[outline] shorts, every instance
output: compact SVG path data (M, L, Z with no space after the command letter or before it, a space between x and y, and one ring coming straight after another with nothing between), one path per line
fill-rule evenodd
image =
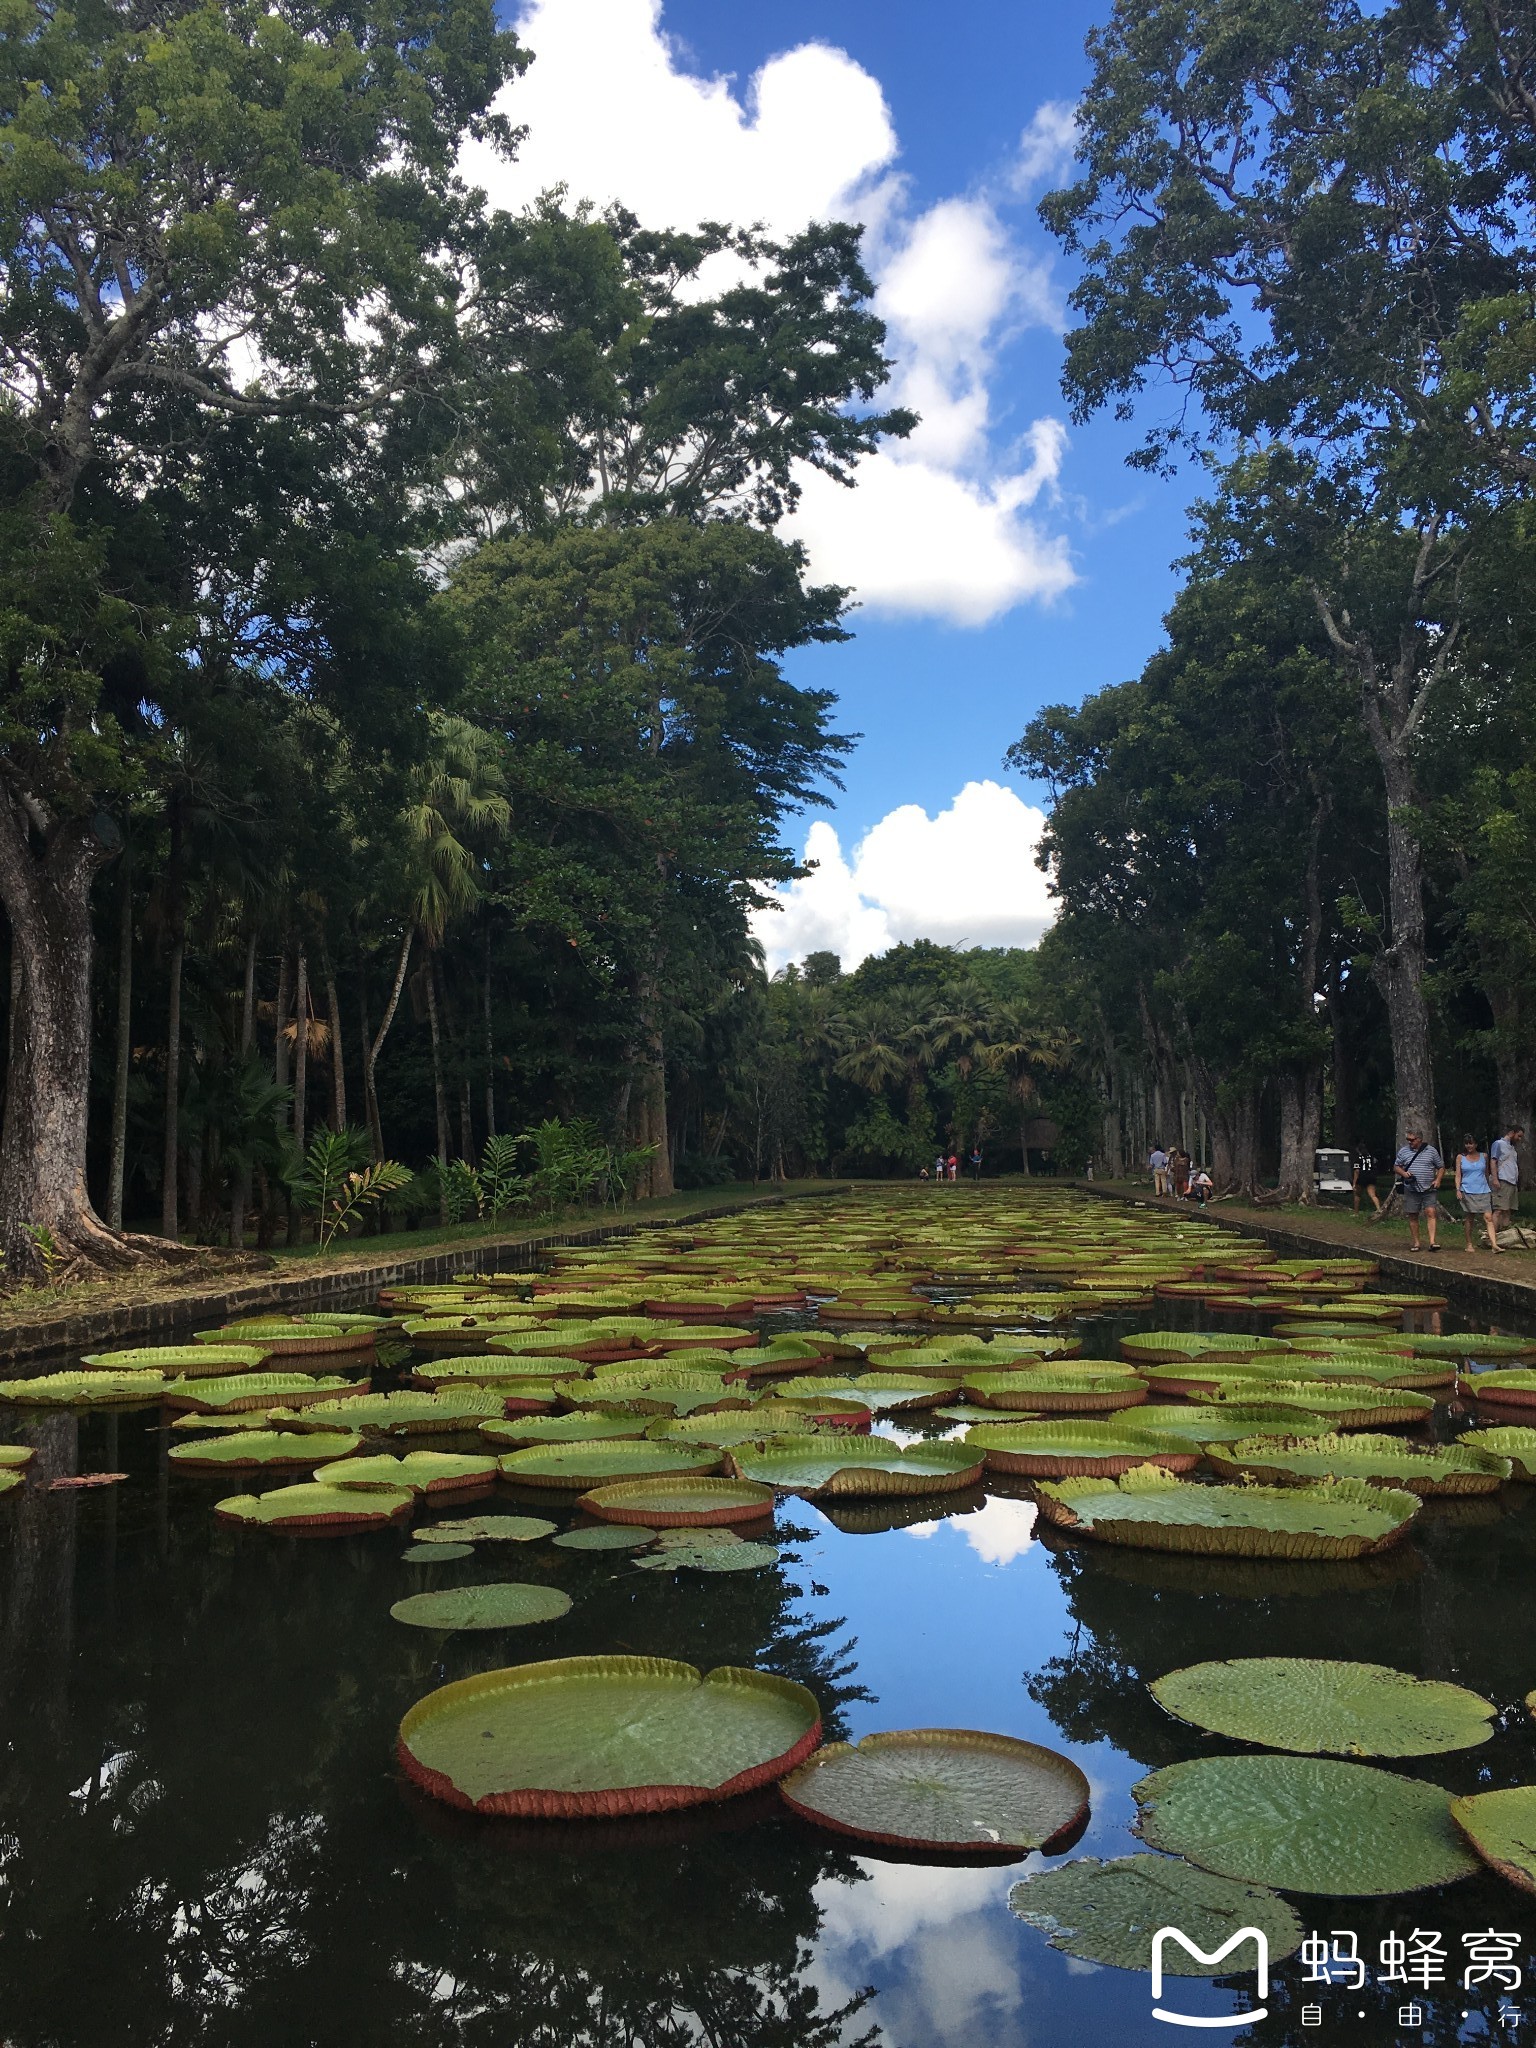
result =
M1493 1197L1493 1208L1495 1212L1513 1213L1519 1210L1519 1194L1518 1183L1495 1182Z
M1462 1193L1459 1198L1461 1210L1465 1214L1483 1215L1489 1213L1492 1205L1492 1195L1487 1192L1468 1192Z
M1434 1189L1420 1190L1411 1186L1403 1186L1402 1195L1403 1209L1406 1216L1413 1217L1419 1215L1424 1209L1438 1209L1438 1196Z

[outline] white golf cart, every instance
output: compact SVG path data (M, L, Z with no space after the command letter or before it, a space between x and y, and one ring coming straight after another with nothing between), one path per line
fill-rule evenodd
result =
M1343 1148L1319 1147L1314 1152L1314 1190L1319 1199L1334 1196L1351 1196L1353 1191L1351 1154Z

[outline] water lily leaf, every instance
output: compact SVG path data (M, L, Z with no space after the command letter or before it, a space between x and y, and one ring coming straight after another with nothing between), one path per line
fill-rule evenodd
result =
M399 1457L388 1454L352 1458L338 1464L322 1466L315 1474L316 1482L347 1488L403 1488L417 1494L461 1491L469 1487L488 1486L496 1476L497 1462L494 1457L426 1451L415 1451Z
M1307 1756L1241 1756L1196 1759L1156 1771L1131 1789L1141 1809L1139 1831L1152 1847L1178 1854L1225 1876L1286 1890L1344 1896L1390 1896L1456 1881L1479 1867L1452 1821L1450 1796L1440 1787L1363 1765Z
M505 1478L529 1485L582 1491L619 1478L667 1474L704 1474L717 1470L721 1457L709 1446L666 1444L644 1440L540 1445L503 1455L499 1467Z
M1185 1362L1213 1363L1223 1360L1238 1360L1262 1352L1285 1348L1272 1340L1249 1335L1158 1331L1134 1334L1120 1340L1121 1357L1138 1365L1148 1365Z
M553 1542L557 1547L586 1551L617 1551L647 1548L655 1541L654 1533L646 1529L609 1524L605 1525L575 1528L554 1537Z
M232 1343L222 1344L191 1343L183 1345L133 1347L82 1356L81 1363L85 1368L113 1372L129 1372L150 1369L166 1374L178 1373L186 1376L223 1374L259 1366L266 1354L261 1345Z
M764 1570L778 1563L780 1552L775 1545L759 1542L740 1542L729 1546L702 1540L710 1531L677 1531L688 1536L690 1541L658 1547L635 1559L637 1567L654 1571L688 1569L714 1573Z
M1267 1657L1205 1663L1172 1672L1151 1684L1152 1694L1172 1716L1208 1731L1272 1748L1311 1754L1395 1757L1425 1755L1478 1746L1490 1739L1495 1708L1478 1694L1451 1683L1424 1680L1379 1664L1301 1658Z
M1019 1918L1047 1934L1052 1947L1083 1960L1129 1970L1150 1971L1152 1939L1160 1927L1175 1925L1205 1954L1216 1954L1242 1927L1257 1927L1266 1937L1271 1963L1295 1952L1304 1938L1304 1922L1275 1891L1218 1876L1175 1857L1140 1855L1103 1862L1087 1857L1029 1875L1011 1887L1008 1906ZM1166 1943L1161 1954L1165 1973L1178 1976L1209 1976L1233 1965L1207 1964L1176 1943Z
M157 1369L125 1371L65 1371L0 1382L0 1401L22 1406L108 1405L152 1401L161 1398L167 1386L163 1375Z
M504 1397L488 1389L470 1386L432 1392L404 1391L325 1398L312 1405L305 1418L305 1427L339 1426L392 1435L464 1432L475 1429L482 1420L505 1415Z
M178 1469L216 1472L245 1467L277 1468L290 1467L314 1467L323 1462L347 1459L361 1448L361 1438L344 1433L308 1434L262 1430L235 1430L226 1435L171 1446L167 1457Z
M780 1794L794 1810L834 1830L889 1845L951 1851L986 1849L1023 1854L1049 1845L1072 1832L1088 1814L1089 1783L1077 1765L1053 1750L1011 1737L968 1730L920 1729L868 1735L856 1744L829 1744L780 1784Z
M602 1520L658 1528L687 1528L761 1520L772 1513L776 1499L772 1487L736 1478L663 1476L619 1481L592 1489L581 1496L577 1505Z
M405 1518L413 1507L414 1497L409 1491L349 1490L334 1486L308 1483L277 1488L260 1496L242 1495L220 1500L213 1511L219 1520L276 1529L331 1529L338 1532L380 1526Z
M1208 1396L1214 1406L1232 1402L1291 1408L1312 1417L1327 1419L1336 1429L1416 1426L1433 1414L1435 1403L1431 1396L1406 1390L1343 1386L1323 1382L1271 1380L1265 1377L1256 1390L1253 1379L1224 1383Z
M471 1557L475 1554L473 1545L466 1543L435 1543L418 1541L404 1548L401 1554L404 1561L416 1564L435 1564Z
M196 1343L217 1346L250 1341L258 1344L267 1358L350 1352L373 1352L376 1335L375 1326L349 1327L317 1321L279 1321L275 1319L254 1319L249 1322L232 1323L212 1332L197 1333Z
M32 1446L17 1444L0 1444L0 1469L17 1469L25 1466L33 1459L35 1452Z
M739 1475L785 1491L811 1496L893 1495L938 1492L975 1484L983 1468L982 1456L964 1445L938 1440L904 1447L879 1436L820 1437L779 1437L759 1450L740 1449L732 1457Z
M660 1367L615 1372L587 1380L568 1380L558 1383L559 1396L578 1407L628 1407L638 1414L686 1414L700 1410L746 1406L750 1398L745 1383L731 1385L718 1373Z
M417 1542L455 1544L463 1540L470 1543L496 1541L528 1542L542 1539L554 1532L557 1525L538 1516L484 1514L453 1519L417 1529Z
M1057 1526L1080 1531L1113 1543L1199 1554L1306 1560L1362 1556L1400 1540L1421 1505L1416 1495L1350 1480L1284 1488L1198 1484L1181 1480L1152 1467L1140 1467L1117 1480L1080 1478L1038 1483L1037 1496L1041 1517Z
M1145 1404L1150 1396L1145 1380L1127 1371L1062 1368L1023 1372L968 1374L963 1382L963 1391L988 1407L1026 1410L1043 1413L1082 1413L1111 1412Z
M1093 1475L1116 1476L1140 1465L1155 1464L1174 1472L1189 1472L1201 1461L1200 1447L1175 1444L1171 1439L1124 1424L1085 1419L1056 1421L990 1422L968 1429L964 1443L982 1451L991 1470L1041 1477Z
M553 1660L485 1673L440 1688L416 1704L401 1722L398 1751L405 1772L436 1797L485 1813L550 1817L604 1816L670 1810L718 1800L775 1781L808 1756L820 1739L820 1709L807 1689L769 1673L722 1666L705 1676L691 1665L647 1657L601 1656Z
M1290 1437L1334 1434L1335 1420L1321 1418L1311 1421L1295 1409L1233 1403L1219 1407L1204 1404L1178 1405L1153 1405L1136 1410L1134 1425L1137 1430L1201 1444L1238 1441L1270 1433Z
M1536 1404L1536 1371L1519 1369L1482 1373L1464 1382L1465 1390L1478 1402L1524 1406Z
M25 1483L19 1471L12 1469L0 1469L0 1493L4 1493L20 1487Z
M1458 1437L1458 1444L1507 1460L1511 1469L1510 1478L1523 1483L1536 1483L1536 1428L1515 1426L1498 1426L1469 1431Z
M203 1412L219 1413L280 1405L291 1410L322 1404L338 1405L331 1399L339 1389L352 1388L356 1384L342 1375L319 1376L306 1372L251 1372L232 1377L178 1379L164 1386L164 1398L169 1406ZM330 1426L349 1426L339 1418Z
M489 1442L511 1449L550 1443L575 1443L639 1438L647 1433L652 1419L644 1414L598 1409L551 1415L529 1415L481 1423L480 1434Z
M1455 1799L1450 1808L1454 1820L1481 1859L1519 1888L1536 1893L1536 1787L1524 1786L1501 1789Z
M1361 1433L1300 1439L1264 1438L1243 1440L1210 1454L1211 1468L1224 1477L1252 1476L1271 1484L1312 1483L1321 1478L1357 1478L1368 1483L1399 1487L1423 1496L1487 1494L1496 1491L1510 1476L1509 1460L1463 1445L1411 1446L1391 1437Z
M478 1631L519 1627L560 1619L573 1607L570 1597L558 1589L536 1584L500 1582L412 1594L391 1605L391 1617L407 1625L443 1631Z

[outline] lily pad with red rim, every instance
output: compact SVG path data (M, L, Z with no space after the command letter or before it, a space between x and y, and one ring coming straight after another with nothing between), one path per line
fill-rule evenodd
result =
M760 1521L772 1514L776 1498L772 1487L742 1479L701 1476L681 1477L663 1476L622 1480L592 1489L581 1496L577 1505L602 1520L655 1528L686 1528Z
M229 1497L215 1504L215 1516L222 1521L272 1530L311 1530L337 1533L381 1527L409 1516L416 1498L408 1491L356 1490L310 1483L279 1488L259 1496L245 1495Z

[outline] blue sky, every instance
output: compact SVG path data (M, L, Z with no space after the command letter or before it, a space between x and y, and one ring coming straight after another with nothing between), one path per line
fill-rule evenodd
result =
M599 201L617 197L657 225L708 217L761 218L781 232L828 212L861 219L896 362L895 394L925 415L913 444L873 463L852 495L811 479L798 529L819 572L860 589L852 643L795 657L795 678L837 691L843 727L863 734L828 822L796 833L818 868L760 928L774 963L824 943L852 958L919 934L960 943L1029 943L1050 913L1031 855L1042 794L1006 774L1001 756L1035 709L1134 675L1158 641L1196 478L1161 482L1124 467L1135 430L1111 420L1071 426L1060 392L1061 328L1073 273L1033 214L1038 194L1064 175L1070 155L1070 109L1087 76L1082 41L1098 10L1082 0L976 0L961 10L920 0L665 0L526 0L510 12L538 60L506 106L531 132L515 171L472 164L500 202L515 206L555 180Z

